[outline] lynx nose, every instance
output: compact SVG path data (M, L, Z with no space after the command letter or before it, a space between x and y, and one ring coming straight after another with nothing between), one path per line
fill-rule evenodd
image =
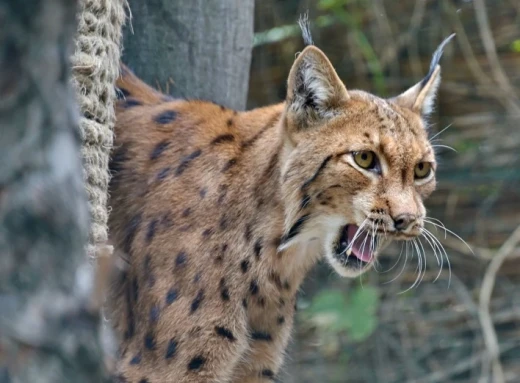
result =
M412 214L401 214L393 218L394 224L395 229L398 231L404 231L410 227L415 221L416 219L416 215Z

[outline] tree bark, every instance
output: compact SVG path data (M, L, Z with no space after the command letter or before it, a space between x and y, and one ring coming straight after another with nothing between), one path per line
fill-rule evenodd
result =
M0 365L0 382L76 383L104 381L102 355L98 334L100 321L97 310L90 309L89 302L92 285L92 273L84 252L88 230L88 210L82 175L78 119L74 93L71 88L69 58L76 29L76 0L0 0Z
M124 35L124 49L123 60L134 72L151 85L175 97L199 98L212 101L225 106L240 110L245 109L248 87L253 38L253 20L254 0L147 0L129 0L133 18L132 25L127 26Z

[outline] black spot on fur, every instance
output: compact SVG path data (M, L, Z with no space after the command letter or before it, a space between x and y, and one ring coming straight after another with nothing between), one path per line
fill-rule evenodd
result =
M127 255L131 255L131 250L133 241L142 221L142 217L141 213L137 213L127 224L125 230L125 234L123 246L123 250Z
M162 154L168 147L170 144L170 142L166 140L162 140L164 141L159 142L154 148L150 156L151 161L152 160L155 160L159 158Z
M145 336L144 341L144 345L146 349L151 350L155 350L156 344L156 342L154 334L152 332L148 332Z
M227 339L232 342L236 341L236 339L231 331L225 327L215 326L215 331L217 334L218 335Z
M272 337L269 333L261 331L254 331L251 333L251 337L253 340L264 341L272 341Z
M229 291L226 285L225 280L223 277L220 281L220 294L223 301L229 301L230 299Z
M201 288L197 294L197 295L191 304L191 313L194 313L200 306L204 298L204 292Z
M177 117L177 112L172 110L168 110L163 112L157 116L155 117L155 121L160 124L167 124L174 121Z
M140 380L139 383L150 383L148 379L146 378L144 378Z
M264 307L265 307L266 303L266 301L264 297L259 297L258 300L258 302L257 302L259 306Z
M254 246L254 250L255 256L258 260L260 258L262 249L262 238L260 238L255 242Z
M284 324L285 320L286 319L282 316L278 316L277 321L278 324L280 325Z
M139 286L137 277L134 277L132 281L132 296L133 302L137 302L139 294Z
M152 271L151 262L151 255L148 253L145 257L143 264L143 269L144 273L148 286L148 287L152 287L155 283L155 278Z
M126 100L121 103L122 107L126 109L131 108L137 106L143 105L141 101L135 99L127 98Z
M182 216L183 218L184 216L184 218L189 216L191 213L191 208L187 208L183 211Z
M269 369L265 369L261 371L261 376L266 378L269 379L274 380L275 375L273 371Z
M188 370L198 370L202 368L206 361L207 360L203 357L199 355L200 356L197 356L192 359L191 360L188 365Z
M202 150L198 149L187 155L182 158L179 165L176 170L175 175L175 176L179 176L187 169L191 162L202 154Z
M235 136L231 134L224 134L216 137L211 143L211 145L217 145L223 143L229 142L233 142L235 140Z
M245 308L249 307L248 306L247 301L248 300L244 299L242 301L242 306Z
M157 180L164 180L169 174L171 170L171 168L169 167L165 167L167 168L164 168L160 171L159 172L157 176Z
M172 288L167 292L166 299L166 304L169 305L173 303L178 297L178 293L176 289Z
M185 265L187 261L187 254L183 251L181 251L177 256L175 261L176 265L177 266L181 267Z
M123 145L118 147L113 150L109 165L109 170L112 175L114 175L119 172L123 170L124 166L123 166L126 161L128 161L128 145Z
M157 322L159 318L160 313L160 309L159 306L155 305L150 309L150 321L153 323Z
M249 267L249 261L247 260L243 260L240 265L241 270L244 274L245 273L248 271Z
M166 354L165 357L166 359L170 359L174 357L176 353L178 345L178 343L173 337L169 342L167 348Z
M228 225L228 219L225 215L221 217L219 224L219 229L223 231L227 229Z
M207 193L207 188L201 188L199 192L200 197L203 199L204 199Z
M228 127L231 127L233 124L233 119L231 118L229 119L228 119L226 124L227 124Z
M228 171L229 169L237 164L237 159L235 158L231 159L223 166L223 167L221 171L224 172Z
M207 238L208 237L213 234L213 230L212 228L208 228L203 231L202 236Z
M219 247L217 246L215 247L214 252L219 252L219 255L216 257L216 261L220 263L221 261L222 263L225 254L228 248L228 244L224 243L219 251Z
M157 219L153 219L155 220L150 221L148 227L146 238L147 243L150 244L153 239L155 235L156 229L158 224L158 220Z
M253 295L257 295L259 291L259 289L258 284L256 280L252 280L254 281L251 281L249 289L252 296Z
M404 168L401 169L401 173L402 181L403 185L405 185L407 180L407 170Z
M136 365L140 364L142 360L142 356L141 353L138 353L131 359L129 364L132 365Z
M297 235L299 234L305 222L309 217L309 215L308 214L299 218L296 222L290 229L288 233L282 239L282 243L288 242L289 241Z

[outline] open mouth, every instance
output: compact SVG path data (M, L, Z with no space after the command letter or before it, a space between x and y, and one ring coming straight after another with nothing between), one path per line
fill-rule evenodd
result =
M361 269L370 264L375 259L375 249L377 249L378 243L378 235L374 236L365 231L358 233L359 226L350 224L343 227L340 231L339 239L335 251L335 257L343 266L352 268Z

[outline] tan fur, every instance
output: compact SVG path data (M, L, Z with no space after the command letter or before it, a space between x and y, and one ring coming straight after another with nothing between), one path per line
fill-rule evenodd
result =
M112 163L110 235L128 266L113 288L112 316L122 342L118 373L127 382L226 383L255 383L273 381L280 370L292 326L297 291L305 275L317 260L325 256L339 274L355 277L368 269L356 270L345 267L333 257L333 248L342 227L348 223L360 225L365 218L377 223L393 239L407 239L418 235L425 212L423 201L435 188L434 177L423 183L414 181L414 167L420 161L436 162L415 100L408 108L361 91L347 91L324 54L311 45L297 57L289 78L289 89L286 103L241 113L207 102L170 100L141 82L126 67L117 84L125 96L117 105L116 143ZM359 168L353 161L351 151L373 150L381 160L382 174L376 175ZM396 233L393 218L401 214L414 214L417 218L407 231Z

